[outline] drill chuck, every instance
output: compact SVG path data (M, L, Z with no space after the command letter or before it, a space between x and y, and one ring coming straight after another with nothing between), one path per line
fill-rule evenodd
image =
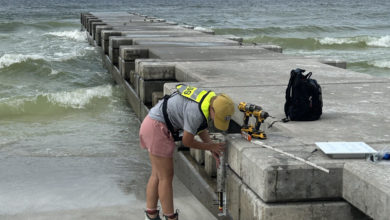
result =
M242 102L241 102L238 107L241 112L248 112L261 111L262 109L261 107L253 104Z

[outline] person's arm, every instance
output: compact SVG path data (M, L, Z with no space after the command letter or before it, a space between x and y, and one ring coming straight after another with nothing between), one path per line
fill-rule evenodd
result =
M214 155L214 153L219 156L224 150L224 143L213 143L210 138L209 136L208 139L204 136L207 135L208 137L208 132L202 135L203 134L202 133L206 132L204 131L200 133L202 141L202 136L207 140L209 139L209 142L206 143L195 140L194 135L186 131L184 131L183 134L182 142L184 146L197 149L206 150L210 150Z
M207 129L205 129L201 131L198 134L198 135L203 142L206 143L212 143L212 141L210 137L209 133Z
M216 144L218 143L213 143L213 142L210 137L207 129L204 130L197 134L201 139L204 142L199 142L194 139L194 141L195 141L201 144L211 144L220 145L222 148L222 150L218 152L208 149L205 150L211 150L209 151L213 154L212 155L216 161L216 166L218 169L220 162L219 156L224 150L224 143ZM194 137L192 134L187 132L188 134L193 136ZM183 139L184 141L184 137L183 135ZM183 143L185 146L184 142L183 140ZM189 136L188 138L190 138Z

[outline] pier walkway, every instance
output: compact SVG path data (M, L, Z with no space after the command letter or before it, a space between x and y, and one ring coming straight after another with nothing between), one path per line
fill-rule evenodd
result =
M124 88L127 100L141 120L145 117L149 109L163 93L171 93L178 82L184 82L199 87L212 89L217 92L227 93L237 105L243 101L260 105L273 116L280 119L284 117L285 90L288 82L291 69L300 68L313 73L313 77L322 85L324 106L322 118L318 121L304 122L275 123L271 128L265 129L268 136L264 143L306 159L330 170L328 174L272 151L247 142L241 138L239 134L228 134L227 151L229 168L227 178L227 206L230 217L235 220L260 219L284 220L319 219L387 219L390 214L390 166L389 162L370 163L362 159L358 160L331 159L316 148L315 142L338 141L362 141L379 150L390 145L390 79L376 77L343 69L345 63L325 61L314 58L283 55L281 47L270 45L247 45L242 43L242 39L232 36L215 36L211 30L183 25L137 14L117 13L87 13L81 15L81 22L87 31L90 44L101 47L103 63L118 84ZM214 181L207 153L178 152L175 156L175 171L177 176L202 204L216 216ZM243 114L237 110L233 117L232 132L242 123ZM266 120L265 127L274 121L270 118Z

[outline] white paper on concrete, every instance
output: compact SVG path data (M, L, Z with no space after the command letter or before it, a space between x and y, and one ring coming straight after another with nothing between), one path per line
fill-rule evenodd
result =
M365 155L374 154L378 152L376 151L364 142L316 142L315 144L326 154L333 158L346 158L344 159L353 158L364 158L367 156Z

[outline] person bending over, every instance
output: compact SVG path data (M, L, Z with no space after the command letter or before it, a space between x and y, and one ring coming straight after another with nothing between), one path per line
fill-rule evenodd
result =
M210 138L208 131L208 122L212 120L215 128L224 131L228 129L231 117L234 113L234 104L230 97L225 94L217 94L213 92L185 85L177 85L176 92L169 96L166 96L150 110L141 125L139 134L141 147L148 150L152 169L146 191L146 203L145 220L160 220L157 204L159 199L162 207L163 215L166 220L171 219L178 219L178 213L174 211L172 182L174 174L173 163L173 154L175 146L174 141L182 139L182 144L187 147L211 151L219 167L219 156L224 150L224 143L213 143ZM194 139L195 135L199 135L201 142Z

